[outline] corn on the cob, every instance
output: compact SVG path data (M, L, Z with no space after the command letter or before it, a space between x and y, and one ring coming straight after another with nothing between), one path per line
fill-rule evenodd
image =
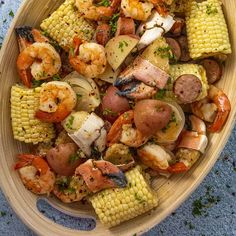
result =
M166 97L177 101L178 102L179 102L175 96L173 92L173 85L175 80L182 75L187 74L191 74L196 76L200 81L202 85L202 90L200 94L196 100L200 100L207 96L208 84L207 78L206 76L206 72L203 66L195 64L174 64L176 65L172 65L171 64L169 73L170 75L170 81L167 86Z
M195 59L212 56L217 56L221 57L231 53L231 49L226 22L224 16L221 6L221 0L209 0L198 2L194 0L190 0L186 13L186 22L188 39L189 49L190 54L191 58Z
M43 21L40 26L42 30L46 31L47 34L53 39L58 42L60 46L66 50L70 49L73 45L73 39L75 35L85 40L91 40L95 31L93 24L87 21L81 16L77 10L74 5L75 0L67 0L54 12L53 12L51 16Z
M141 172L141 168L138 166L133 169L127 172L126 175L128 182L128 186L124 189L118 188L112 189L108 189L98 193L90 198L90 200L94 208L102 223L108 227L112 227L137 216L141 214L150 210L158 205L158 200L155 192L152 191Z
M38 108L39 104L39 94L41 89L42 88L38 87L34 89L30 89L17 85L12 87L11 92L11 110L12 126L14 137L17 140L22 141L26 143L31 143L36 144L40 142L48 142L55 136L54 131L53 125L48 123L44 123L34 117L35 113Z

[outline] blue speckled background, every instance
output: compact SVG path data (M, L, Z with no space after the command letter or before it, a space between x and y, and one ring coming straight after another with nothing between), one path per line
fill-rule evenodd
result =
M179 209L161 223L144 235L147 236L169 236L173 236L177 235L186 236L236 236L236 144L236 128L235 128L221 156L212 170L203 182L185 203L183 203ZM26 236L35 234L25 226L12 210L8 204L3 194L0 191L0 236L11 235ZM40 206L43 212L54 221L72 228L87 229L94 227L94 222L83 219L80 220L69 217L56 211L43 202ZM13 17L22 0L0 0L0 43L2 42ZM197 203L204 206L200 212L200 216L194 207Z

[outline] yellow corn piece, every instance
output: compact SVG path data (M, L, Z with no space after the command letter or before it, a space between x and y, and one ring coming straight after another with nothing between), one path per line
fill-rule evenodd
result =
M69 50L73 45L73 40L74 36L78 36L80 38L89 41L91 40L95 31L93 24L89 22L82 17L77 9L74 4L76 0L66 0L56 11L51 14L51 16L43 21L40 26L42 30L43 30L53 39L58 42L60 46L66 50Z
M92 196L90 200L99 218L104 225L108 227L112 227L137 216L152 209L158 205L158 200L156 194L149 186L147 182L141 172L141 168L138 166L133 169L125 173L128 181L128 186L122 190L121 188L109 189L102 191Z
M206 72L202 65L195 64L178 64L174 65L170 65L170 69L169 73L170 75L170 80L167 86L166 94L165 94L167 98L171 98L172 100L176 100L176 102L180 103L175 96L173 92L173 86L176 79L182 75L187 74L191 74L196 76L200 81L202 85L202 90L200 94L196 100L200 100L207 96L208 84L207 78L206 76Z
M16 85L12 87L11 92L11 112L12 126L14 137L17 140L22 141L26 143L31 143L36 144L40 142L49 142L55 135L53 125L48 123L44 123L39 120L35 118L35 113L38 108L39 104L39 95L41 88L39 87L32 89L28 89L28 88Z
M191 58L195 59L207 57L214 56L222 58L231 53L231 47L229 39L228 31L226 23L222 9L220 0L209 0L198 2L195 0L190 0L186 13L186 22L189 50Z

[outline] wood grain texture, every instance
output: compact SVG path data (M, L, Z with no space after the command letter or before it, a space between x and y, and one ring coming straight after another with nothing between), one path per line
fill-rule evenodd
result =
M220 81L219 86L224 89L231 101L233 109L226 125L220 134L212 135L210 141L206 154L194 166L188 173L182 175L174 176L168 180L161 178L154 181L153 185L158 193L160 200L160 204L158 208L150 214L143 215L109 230L105 229L97 220L97 225L95 229L89 232L72 230L56 224L45 217L39 212L36 206L37 197L24 188L18 175L13 169L16 153L28 150L22 144L13 140L10 119L10 109L9 100L11 86L18 81L15 64L18 53L17 43L14 32L14 27L27 24L38 27L42 19L59 6L62 1L52 0L44 0L38 1L30 0L26 0L18 12L11 26L0 54L0 105L1 109L0 122L0 170L1 176L0 180L1 186L10 204L22 220L26 224L39 235L65 235L69 236L78 235L132 235L135 233L145 232L153 226L161 221L179 206L200 183L213 166L225 144L229 136L235 122L236 106L236 95L235 91L236 85L236 53L235 49L236 43L236 18L235 14L236 10L236 0L231 0L223 1L230 33L233 49L233 53L229 58L226 64L224 78ZM58 209L74 216L85 216L96 217L93 211L90 207L78 205L80 204L65 205L54 199L48 199L51 204Z

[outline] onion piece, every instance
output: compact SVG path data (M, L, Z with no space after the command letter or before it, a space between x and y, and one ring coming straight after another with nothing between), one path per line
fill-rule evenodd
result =
M74 71L65 77L64 80L65 81L69 83L75 92L77 96L77 104L75 108L76 111L85 111L89 112L93 111L99 106L101 102L99 90L96 84L92 79L83 77L83 76L78 73Z
M155 136L156 138L157 143L171 143L175 142L178 138L180 134L184 127L185 121L185 117L184 113L182 109L177 103L173 102L165 102L171 107L174 114L173 116L172 114L172 122L169 123L166 128L158 131Z
M152 15L150 16L146 22L141 24L138 29L136 33L137 35L141 36L141 38L137 46L138 49L140 50L150 44L156 39L162 36L162 35L170 30L175 22L175 21L172 16L169 15L165 17L161 16L157 11L153 11Z

